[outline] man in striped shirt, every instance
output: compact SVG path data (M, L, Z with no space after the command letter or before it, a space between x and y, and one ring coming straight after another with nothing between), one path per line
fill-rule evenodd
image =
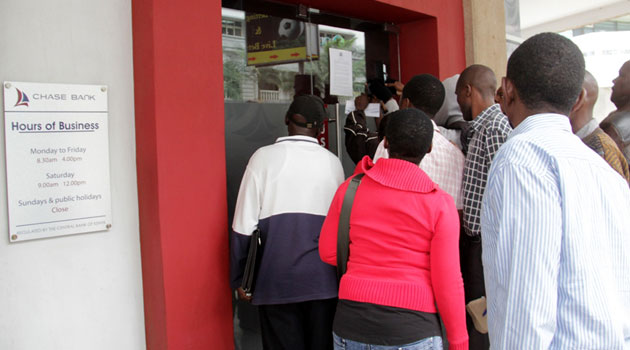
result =
M514 129L493 160L482 204L482 249L488 306L488 324L491 347L497 349L630 349L630 234L630 190L626 182L603 159L593 152L573 133L567 116L579 96L584 77L584 58L578 47L569 40L557 34L543 33L530 38L518 47L508 61L507 76L503 81L504 109Z

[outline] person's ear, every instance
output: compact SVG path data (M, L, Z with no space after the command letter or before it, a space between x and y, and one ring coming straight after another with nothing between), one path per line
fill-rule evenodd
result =
M464 88L465 97L466 97L470 98L472 94L472 89L471 85L467 84L466 84Z
M511 81L507 77L503 77L502 80L502 84L501 84L503 92L503 101L506 106L510 106L515 101L516 97L516 91L515 87Z
M433 146L432 148L433 144L434 143L431 143L428 150L427 150L426 154L427 154L431 153Z
M285 117L285 125L287 125L288 127L289 123L289 117L287 114Z
M385 150L388 158L391 157L390 151L389 148L389 143L386 137L383 138L384 146Z
M405 97L406 98L402 98L401 102L400 109L405 109L410 108L410 101L409 99Z
M586 100L587 94L586 88L582 88L582 89L575 103L571 109L570 114L570 115L579 110L584 106Z

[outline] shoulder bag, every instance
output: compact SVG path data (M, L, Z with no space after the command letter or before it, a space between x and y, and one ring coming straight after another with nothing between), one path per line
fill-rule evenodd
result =
M353 177L345 193L340 214L338 226L337 249L337 276L339 281L347 269L347 263L349 255L349 240L350 216L355 195L362 178L365 174L361 173Z

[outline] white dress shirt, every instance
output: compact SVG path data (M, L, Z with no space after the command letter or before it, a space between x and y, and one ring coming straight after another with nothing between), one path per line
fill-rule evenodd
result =
M493 349L630 349L630 190L626 182L601 158L572 133L568 117L556 114L539 114L528 117L513 131L492 162L482 205L482 233L483 261L487 296L490 343Z
M465 158L460 149L441 135L437 125L433 122L434 130L431 153L426 154L418 166L441 188L453 197L457 210L462 209L462 181ZM380 141L374 157L374 163L380 158L389 158L388 152L384 145L384 141Z

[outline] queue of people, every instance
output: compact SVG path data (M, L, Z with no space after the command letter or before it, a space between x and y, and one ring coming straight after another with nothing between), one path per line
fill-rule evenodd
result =
M357 166L353 175L344 181L340 162L333 154L318 145L316 138L326 114L321 100L314 96L296 96L284 119L290 135L258 150L249 161L239 192L231 237L231 284L241 298L258 305L264 349L444 349L445 342L452 349L630 349L630 224L630 178L626 151L630 148L630 62L623 66L613 88L613 101L618 109L598 125L592 114L598 90L594 77L586 71L583 55L575 44L560 35L544 32L525 41L510 55L505 76L498 87L495 73L484 65L472 65L446 82L425 73L391 85L401 94L399 104L383 83L370 82L370 90L386 112L379 120L378 132L369 131L364 113L370 98L366 94L355 98L356 110L347 116L345 127L347 149ZM261 258L253 295L240 288L253 232L261 232ZM347 270L338 274L334 268L340 263L339 231L349 230Z

